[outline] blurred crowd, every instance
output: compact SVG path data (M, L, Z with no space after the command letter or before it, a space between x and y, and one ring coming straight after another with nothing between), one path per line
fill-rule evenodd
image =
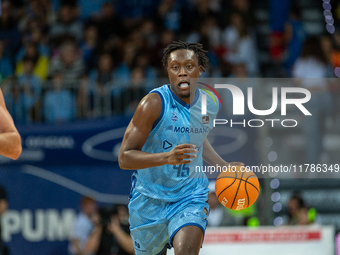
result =
M73 222L72 227L70 240L68 248L68 254L73 255L81 255L85 254L90 255L129 255L134 254L134 247L130 232L128 218L128 209L126 205L119 204L115 205L107 205L99 207L97 202L93 199L84 195L80 200L80 209L79 213Z
M160 85L157 79L167 77L166 71L161 64L164 48L175 39L190 42L200 42L208 52L210 64L203 77L262 77L255 30L256 21L250 0L147 0L143 1L123 0L110 1L106 0L91 1L81 0L3 0L1 4L2 12L0 18L0 79L8 108L16 123L44 122L51 123L59 123L76 119L109 116L113 114L132 114L139 100L151 89ZM269 51L273 61L279 64L278 76L288 77L292 76L292 66L300 54L306 36L301 25L299 9L293 9L289 19L283 36L277 38L273 35ZM338 48L331 46L333 38L323 38L326 65L339 66L340 32L335 37Z

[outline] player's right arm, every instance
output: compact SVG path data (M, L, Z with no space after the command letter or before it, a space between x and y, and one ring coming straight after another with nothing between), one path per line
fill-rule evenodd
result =
M193 154L197 152L194 145L186 144L177 145L172 151L161 153L150 153L142 151L141 150L151 131L154 124L160 115L162 107L162 102L160 96L156 93L150 93L141 100L129 125L128 126L123 139L119 154L118 162L121 169L133 170L154 167L168 164L172 165L187 164L191 162L191 158L195 158L197 156Z
M21 142L21 138L15 126L12 118L7 110L4 99L1 89L0 90L0 155L2 155L8 157L12 159L16 159L20 156L22 149Z

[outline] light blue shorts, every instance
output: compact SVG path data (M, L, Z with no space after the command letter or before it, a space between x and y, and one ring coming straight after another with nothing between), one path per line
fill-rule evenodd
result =
M134 244L136 255L157 255L162 253L167 248L171 248L172 246L171 241L175 234L182 228L189 225L197 226L202 230L204 234L207 223L207 219L210 209L207 203L207 194L197 195L189 195L183 199L177 202L168 202L161 200L150 198L143 195L137 191L133 190L129 205L129 218L131 234Z

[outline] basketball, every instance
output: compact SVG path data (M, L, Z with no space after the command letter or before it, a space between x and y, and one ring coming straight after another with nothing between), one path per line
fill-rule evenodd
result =
M233 166L220 173L216 181L215 186L215 192L218 199L222 205L230 209L235 210L242 210L247 208L253 204L257 200L259 193L259 182L257 176L251 171L245 167L237 166Z

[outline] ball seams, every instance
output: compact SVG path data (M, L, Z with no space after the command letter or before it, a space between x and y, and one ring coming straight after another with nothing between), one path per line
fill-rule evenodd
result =
M236 178L234 178L234 180L230 185L225 188L219 193L217 197L219 198L219 197L224 191L230 187L236 182Z
M230 208L232 208L236 199L238 192L241 184L241 180L239 184L239 185L235 194L233 202ZM242 175L243 177L244 172L242 172L241 178L242 180Z
M249 184L252 185L259 193L259 189L253 184L247 181L249 178L253 178L257 176L249 176L246 180L238 178L237 178L230 176L222 176L224 177L219 177L217 180L224 178L232 178L236 180L244 181L244 182ZM226 190L224 189L221 193ZM231 185L227 187L227 188L231 186ZM232 185L234 183L233 181Z

